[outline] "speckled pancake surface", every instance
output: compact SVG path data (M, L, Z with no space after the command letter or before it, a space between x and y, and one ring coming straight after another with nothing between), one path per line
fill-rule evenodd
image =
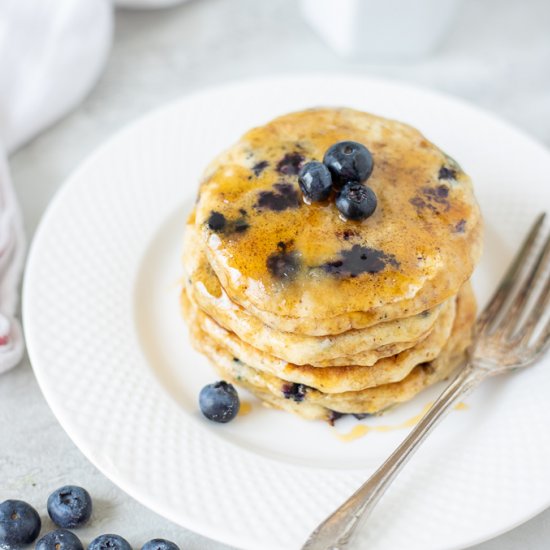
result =
M225 349L240 361L253 368L279 377L288 382L303 384L326 393L339 393L349 391L354 391L402 380L419 364L433 360L442 350L450 336L455 317L455 300L450 300L446 305L436 326L429 336L410 349L377 361L371 366L357 366L353 356L349 357L346 366L331 366L321 369L310 365L297 365L283 361L261 351L239 339L236 335L220 326L187 298L182 303L186 317L191 325L195 326L212 340L217 345ZM471 292L469 287L460 293Z
M280 378L253 368L235 357L206 334L195 325L190 325L193 345L208 357L220 375L226 379L244 387L272 406L293 412L309 419L334 419L334 413L351 414L378 414L397 404L409 400L425 388L449 376L456 367L463 362L465 352L471 340L471 333L476 311L475 300L471 292L464 292L457 301L457 312L450 337L439 355L433 361L416 366L407 377L400 381L361 390L332 394L324 393L301 384L291 384Z
M453 296L472 273L481 249L481 219L470 180L457 164L416 130L404 124L350 109L314 109L284 116L249 132L234 146L211 164L201 185L195 215L191 221L199 227L208 259L228 295L264 322L279 329L303 332L315 329L331 333L421 313ZM371 151L374 161L374 170L368 182L377 195L378 207L372 217L361 222L343 221L332 201L308 205L302 199L296 176L304 162L322 160L325 150L342 139L363 143Z
M187 277L184 291L188 293L190 299L194 302L220 325L234 333L245 342L267 353L294 364L307 364L317 366L325 366L350 365L350 355L355 357L355 365L373 365L378 359L391 356L413 346L419 341L425 339L433 328L439 316L442 306L438 306L414 316L378 324L368 328L348 331L336 335L312 336L279 331L266 325L228 297L207 261L197 228L189 224L186 229L184 248L185 252L184 261Z

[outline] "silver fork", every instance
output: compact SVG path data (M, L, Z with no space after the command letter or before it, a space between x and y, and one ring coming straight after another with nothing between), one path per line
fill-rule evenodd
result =
M487 377L530 365L543 355L550 345L550 321L543 322L550 300L550 277L547 272L550 264L550 235L546 241L532 267L528 269L529 259L536 251L545 216L541 214L537 219L498 288L476 323L473 342L469 350L467 362L425 415L402 443L375 473L342 505L313 531L301 550L343 550L348 547L356 530L368 516L402 468L455 402L469 392Z

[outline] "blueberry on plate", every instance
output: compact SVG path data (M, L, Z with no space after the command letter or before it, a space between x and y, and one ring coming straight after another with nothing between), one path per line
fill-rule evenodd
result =
M144 544L141 550L180 550L178 546L174 543L170 541L163 539L152 539Z
M0 548L9 548L29 544L35 541L40 532L41 526L41 520L36 510L26 502L19 500L6 500L0 504Z
M90 543L87 550L133 550L127 540L122 537L118 535L112 534L105 534L97 537Z
M299 174L298 181L303 194L309 201L316 202L326 200L330 194L332 186L332 178L329 170L322 162L314 161L304 165Z
M49 516L56 525L63 528L73 528L82 526L89 520L92 512L92 500L88 492L81 487L69 485L60 488L53 492L49 497L47 503L47 508Z
M359 143L351 141L343 141L335 144L330 147L325 154L323 161L332 174L333 185L338 189L348 182L363 182L367 180L373 171L373 159L369 150L363 145Z
M83 546L79 538L71 532L64 529L59 529L48 533L38 540L35 546L35 550L83 550Z
M374 191L370 188L359 183L349 182L340 190L336 198L336 205L341 214L347 219L354 220L362 220L367 218L373 214L377 206L377 199Z
M233 385L224 381L220 381L205 386L201 391L199 397L199 404L201 411L206 418L213 421L221 423L226 423L232 420L238 414L240 406L239 397Z

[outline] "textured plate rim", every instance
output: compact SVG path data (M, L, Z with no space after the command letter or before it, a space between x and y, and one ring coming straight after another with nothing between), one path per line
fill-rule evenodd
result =
M22 287L22 311L23 323L27 340L27 350L37 381L46 401L60 424L86 458L114 483L139 502L153 511L162 515L179 525L183 525L180 517L176 517L169 508L162 509L156 504L152 507L148 502L148 495L137 486L131 485L118 478L115 469L110 469L108 463L103 463L97 458L83 435L69 428L64 420L65 413L62 407L57 405L48 386L46 370L40 368L39 350L34 347L32 331L28 331L27 319L31 314L32 306L26 298L29 284L29 274L34 268L36 250L40 245L42 234L47 231L49 220L56 215L57 206L62 204L65 195L88 167L116 142L124 136L133 132L135 128L181 104L192 102L195 98L214 93L269 83L298 80L302 82L309 79L324 78L345 79L399 88L403 91L410 90L466 109L511 131L536 148L548 155L548 150L540 143L523 130L507 122L496 115L462 99L439 91L388 78L364 76L342 72L323 73L314 72L304 75L295 75L284 73L275 76L253 78L240 81L231 81L199 89L155 108L124 126L115 132L85 157L64 181L47 206L36 230L29 250ZM466 543L468 547L489 540L513 529L539 514L550 506L550 493L545 502L521 515L515 522L491 531ZM217 529L217 537L212 539L208 522L194 520L192 524L187 522L184 526L208 538L239 547L243 542L239 536L230 530ZM464 548L463 544L445 546L449 550Z

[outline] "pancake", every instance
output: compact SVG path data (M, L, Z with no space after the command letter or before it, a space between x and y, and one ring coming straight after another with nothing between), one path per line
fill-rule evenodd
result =
M303 384L326 393L339 393L347 391L357 391L367 388L402 380L419 364L433 360L442 350L450 336L455 317L455 300L449 301L441 315L437 325L427 338L413 347L398 354L380 360L371 366L357 366L354 361L354 357L349 357L346 366L331 366L320 368L309 365L297 365L286 362L264 353L245 343L236 336L219 325L189 300L184 300L182 304L190 325L194 326L208 336L213 342L250 367L276 376L288 382ZM461 293L472 292L468 285Z
M404 124L349 109L314 109L284 116L249 132L234 146L211 164L201 185L195 214L190 220L199 230L208 260L229 297L265 324L282 331L312 334L335 334L417 314L432 308L453 296L470 276L481 251L481 218L469 178L458 165L416 130ZM368 147L374 158L374 170L368 182L378 197L378 208L371 217L361 222L343 221L332 201L307 205L302 200L297 181L297 172L304 161L321 160L328 147L341 140L359 141ZM209 223L214 215L224 223Z
M230 300L210 266L202 249L197 229L192 225L188 225L185 234L185 252L184 264L188 279L185 290L192 301L224 328L236 334L240 339L256 348L285 361L296 364L307 364L317 366L349 365L349 357L357 357L354 364L369 366L384 357L389 357L411 347L429 335L438 319L442 306L438 305L415 316L383 323L364 329L352 330L337 335L318 337L278 331L264 324L240 306Z
M471 292L463 292L457 300L457 312L450 337L439 355L433 361L416 366L410 374L400 381L358 391L352 391L334 394L328 394L300 384L291 384L277 377L255 369L235 357L198 328L194 323L190 325L192 341L197 350L205 354L222 377L247 389L268 404L297 414L308 419L319 419L332 420L340 414L378 414L399 403L409 400L424 389L447 377L463 362L466 350L471 340L471 331L475 318L475 300Z

